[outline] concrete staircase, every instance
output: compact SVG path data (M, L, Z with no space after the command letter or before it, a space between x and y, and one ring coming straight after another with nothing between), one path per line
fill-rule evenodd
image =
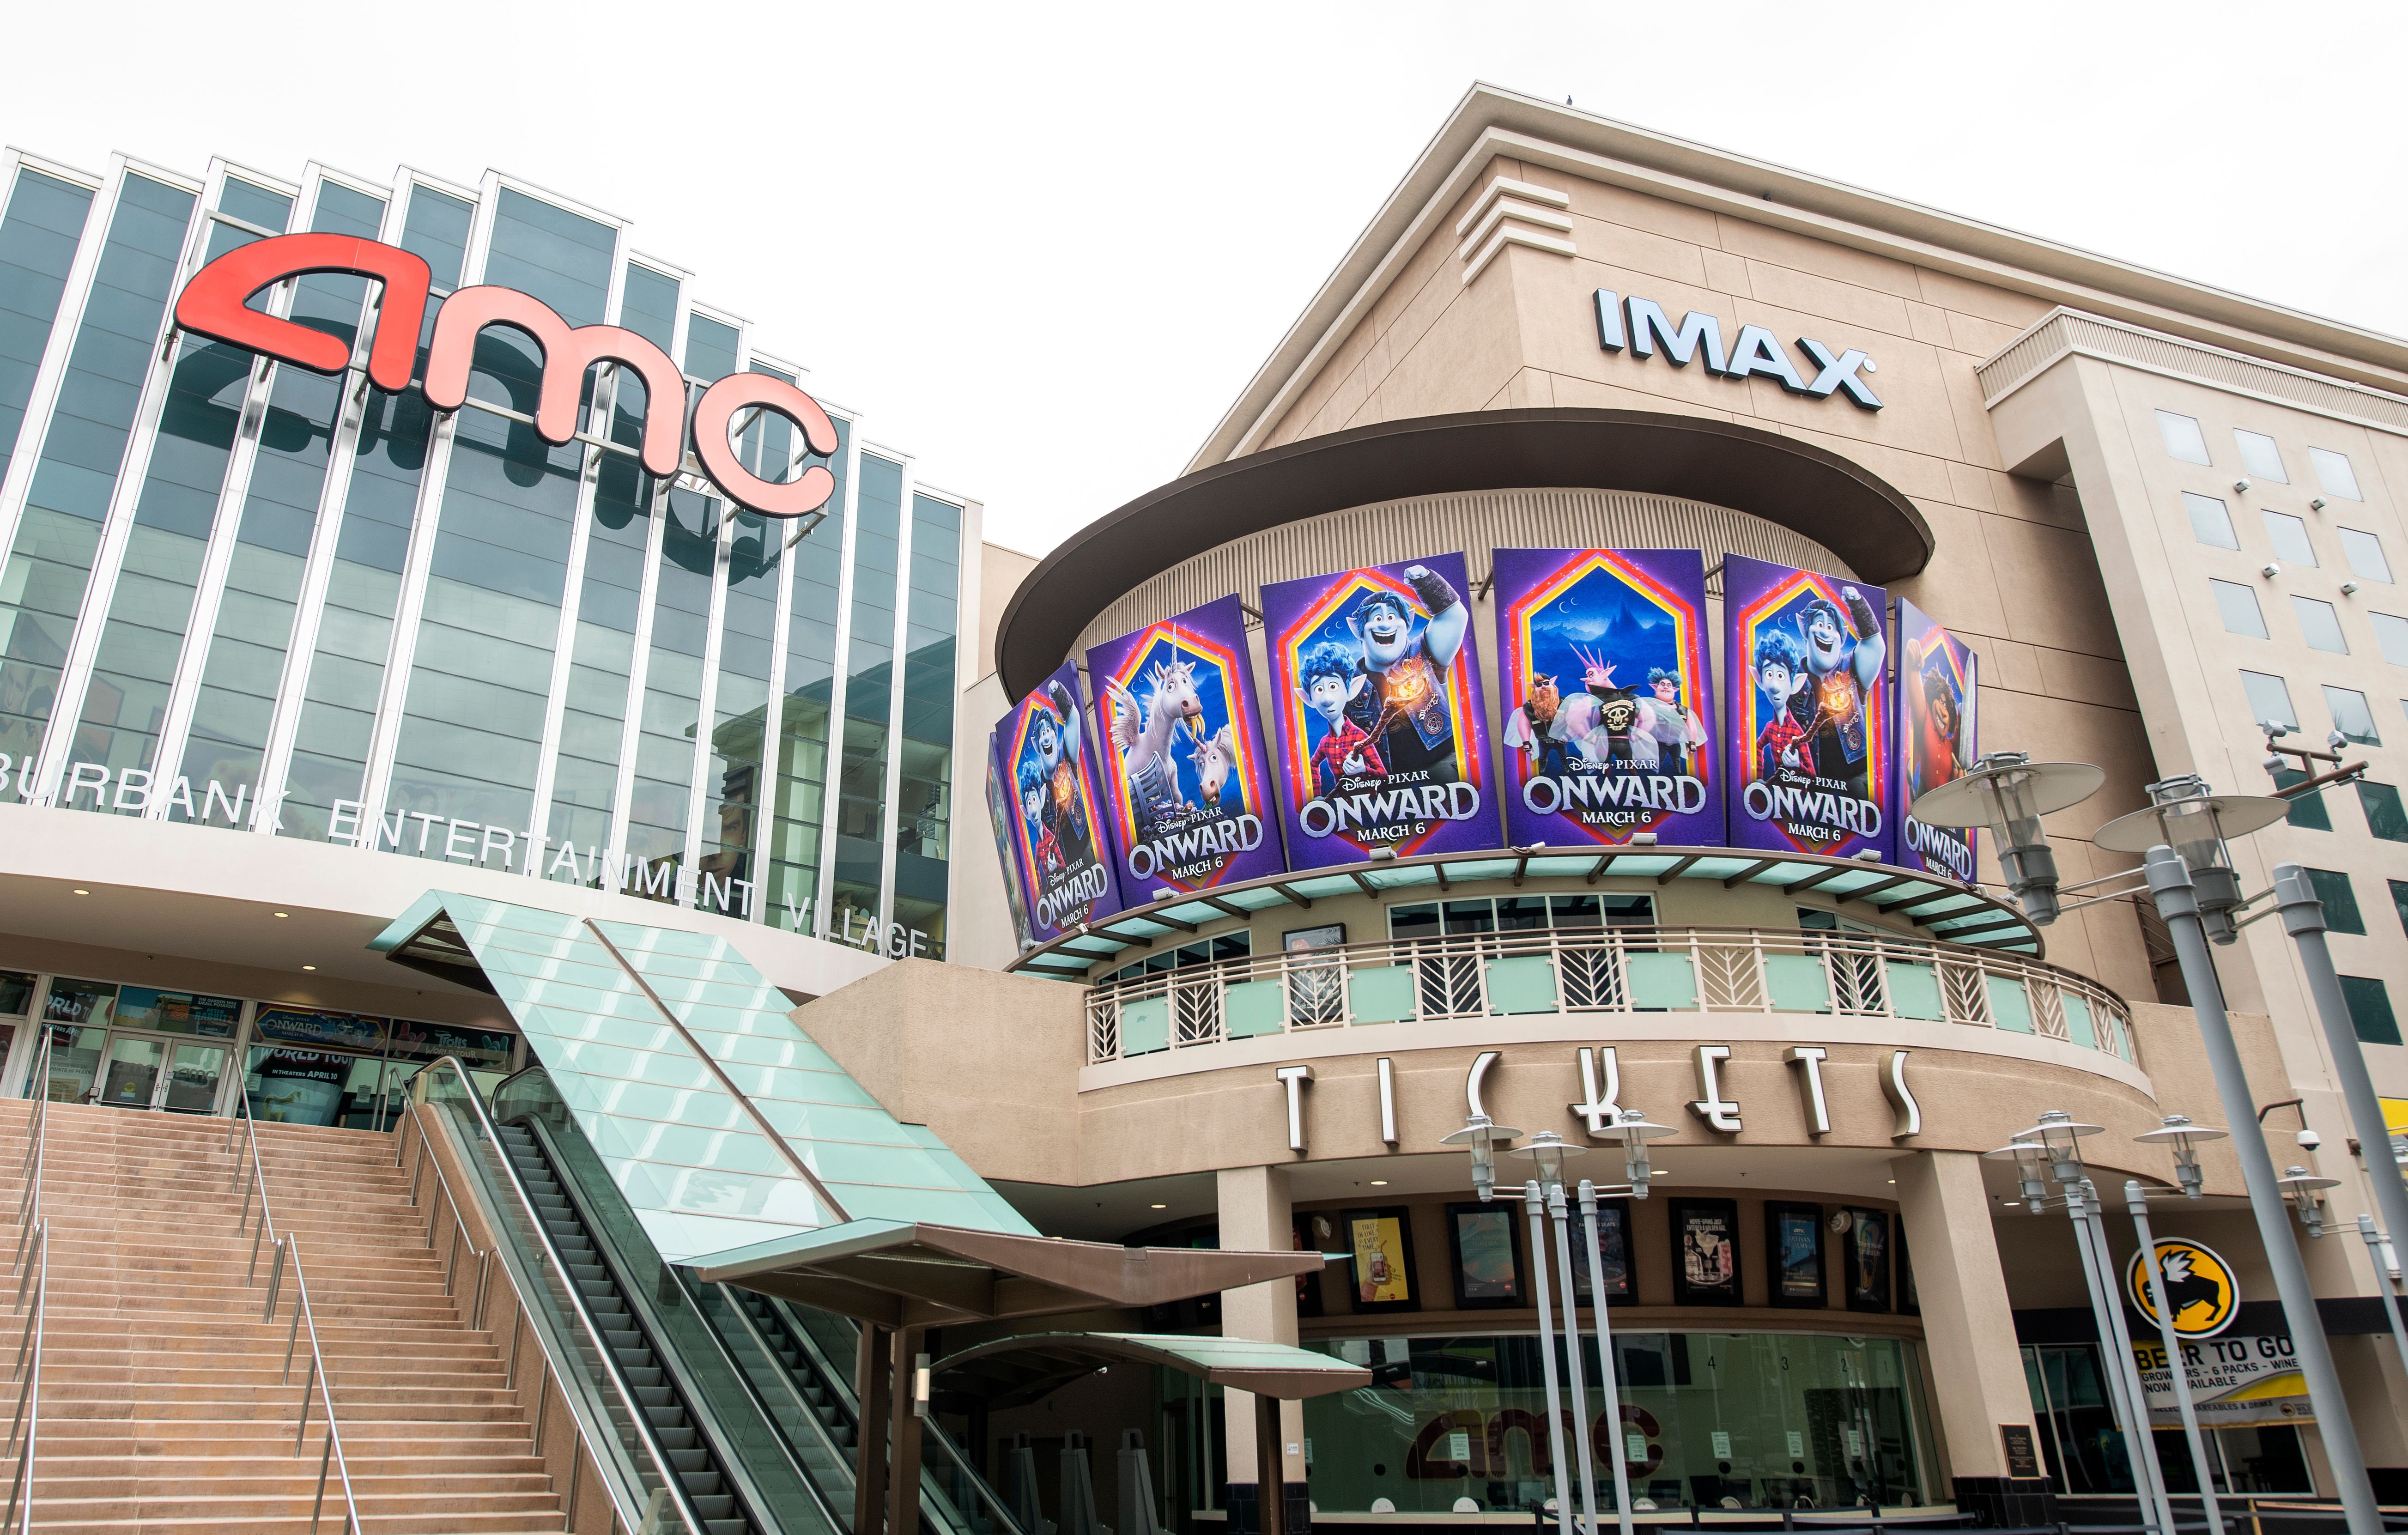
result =
M257 1284L245 1284L251 1242L236 1233L242 1198L225 1121L52 1103L41 1198L51 1233L33 1523L59 1532L297 1531L308 1529L324 1442L322 1396L297 1456L294 1444L308 1360L306 1329L282 1380L294 1299L289 1269L274 1323L261 1319L270 1260L263 1248ZM365 1533L561 1531L563 1503L531 1446L527 1413L508 1389L494 1337L467 1327L476 1267L464 1255L455 1296L446 1297L443 1257L425 1246L426 1207L409 1205L408 1173L393 1167L391 1137L320 1127L262 1126L258 1137L278 1232L297 1238ZM0 1104L0 1221L14 1222L30 1105ZM322 1532L343 1528L339 1480L330 1473Z

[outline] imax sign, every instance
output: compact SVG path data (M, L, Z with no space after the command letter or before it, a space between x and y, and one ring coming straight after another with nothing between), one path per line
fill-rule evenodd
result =
M380 284L381 298L367 328L367 377L378 388L395 395L409 389L432 284L428 263L402 248L352 237L310 233L266 237L216 258L194 275L177 300L175 323L191 333L322 374L339 375L351 364L352 348L339 338L246 306L278 282L311 274L351 274ZM488 325L506 325L536 342L544 363L533 424L543 441L559 448L576 439L583 378L596 364L612 363L642 380L646 399L638 457L654 478L672 479L685 466L686 380L663 349L633 331L604 324L572 326L543 301L516 290L481 284L461 289L445 298L435 321L422 390L430 407L448 413L468 403L467 386L476 339ZM835 426L820 405L796 386L765 373L733 373L706 388L693 409L692 450L701 471L731 499L766 516L802 517L822 508L836 489L832 472L816 464L790 481L769 482L744 467L730 440L738 412L768 410L791 420L812 452L829 458L839 446Z
M1713 315L1688 310L1676 327L1656 301L1599 288L1593 296L1599 348L1644 360L1661 353L1672 366L1684 366L1700 358L1706 372L1737 380L1764 376L1789 392L1823 399L1841 392L1861 409L1877 410L1884 405L1859 375L1877 371L1877 365L1862 351L1847 350L1836 354L1819 341L1800 337L1795 344L1809 361L1812 376L1801 370L1772 331L1756 324L1742 325L1727 350L1721 326Z

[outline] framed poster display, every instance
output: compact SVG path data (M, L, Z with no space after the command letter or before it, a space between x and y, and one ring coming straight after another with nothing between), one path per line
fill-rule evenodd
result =
M1527 1303L1515 1230L1521 1212L1517 1203L1498 1201L1451 1203L1446 1208L1455 1303L1458 1309L1518 1307Z
M1767 1202L1766 1214L1770 1303L1775 1307L1825 1308L1828 1303L1824 1249L1823 1211L1818 1205Z
M1896 840L1888 822L1895 760L1885 589L1733 554L1724 559L1726 749L1728 840L1731 846L1851 857L1867 851L1894 863Z
M1417 1276L1412 1255L1408 1210L1400 1206L1346 1211L1342 1216L1346 1249L1352 1253L1353 1311L1357 1313L1376 1313L1419 1310Z
M1668 1203L1671 1225L1675 1305L1734 1306L1742 1304L1737 1204L1727 1199L1670 1199Z
M1609 1305L1629 1304L1636 1299L1629 1254L1630 1208L1627 1199L1599 1200L1598 1207L1598 1237L1606 1283L1604 1297ZM1584 1223L1575 1208L1570 1222L1575 1298L1578 1302L1594 1304L1596 1294L1590 1269Z
M1846 1307L1852 1311L1885 1313L1892 1311L1890 1233L1891 1220L1887 1212L1859 1209L1851 1212L1852 1218L1846 1236Z

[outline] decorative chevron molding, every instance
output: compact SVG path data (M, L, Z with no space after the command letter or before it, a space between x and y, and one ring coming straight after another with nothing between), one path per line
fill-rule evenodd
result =
M1570 236L1575 225L1564 211L1570 202L1567 194L1505 176L1494 177L1454 231L1462 239L1457 257L1466 264L1461 281L1468 286L1510 244L1570 256L1578 253Z

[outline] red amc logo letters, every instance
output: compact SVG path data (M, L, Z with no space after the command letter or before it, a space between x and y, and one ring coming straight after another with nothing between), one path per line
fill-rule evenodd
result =
M295 234L262 239L222 255L195 273L177 300L175 323L186 331L323 374L339 374L351 360L339 338L245 307L261 291L288 279L321 273L358 275L382 284L382 304L371 322L368 378L388 394L408 389L432 284L424 260L397 247L344 235ZM541 300L515 290L481 284L451 294L437 312L423 390L430 407L450 413L465 404L475 338L487 325L505 324L535 340L545 359L535 422L538 438L555 447L573 441L581 380L600 361L616 361L642 378L647 395L640 458L654 477L671 478L683 464L684 380L675 362L652 341L624 328L599 324L573 327ZM832 422L817 402L800 389L767 374L738 372L709 386L695 408L694 453L706 475L736 502L768 516L796 518L824 507L836 487L831 471L816 464L788 484L765 481L740 464L729 438L736 414L757 406L788 417L815 454L832 457L839 443Z

